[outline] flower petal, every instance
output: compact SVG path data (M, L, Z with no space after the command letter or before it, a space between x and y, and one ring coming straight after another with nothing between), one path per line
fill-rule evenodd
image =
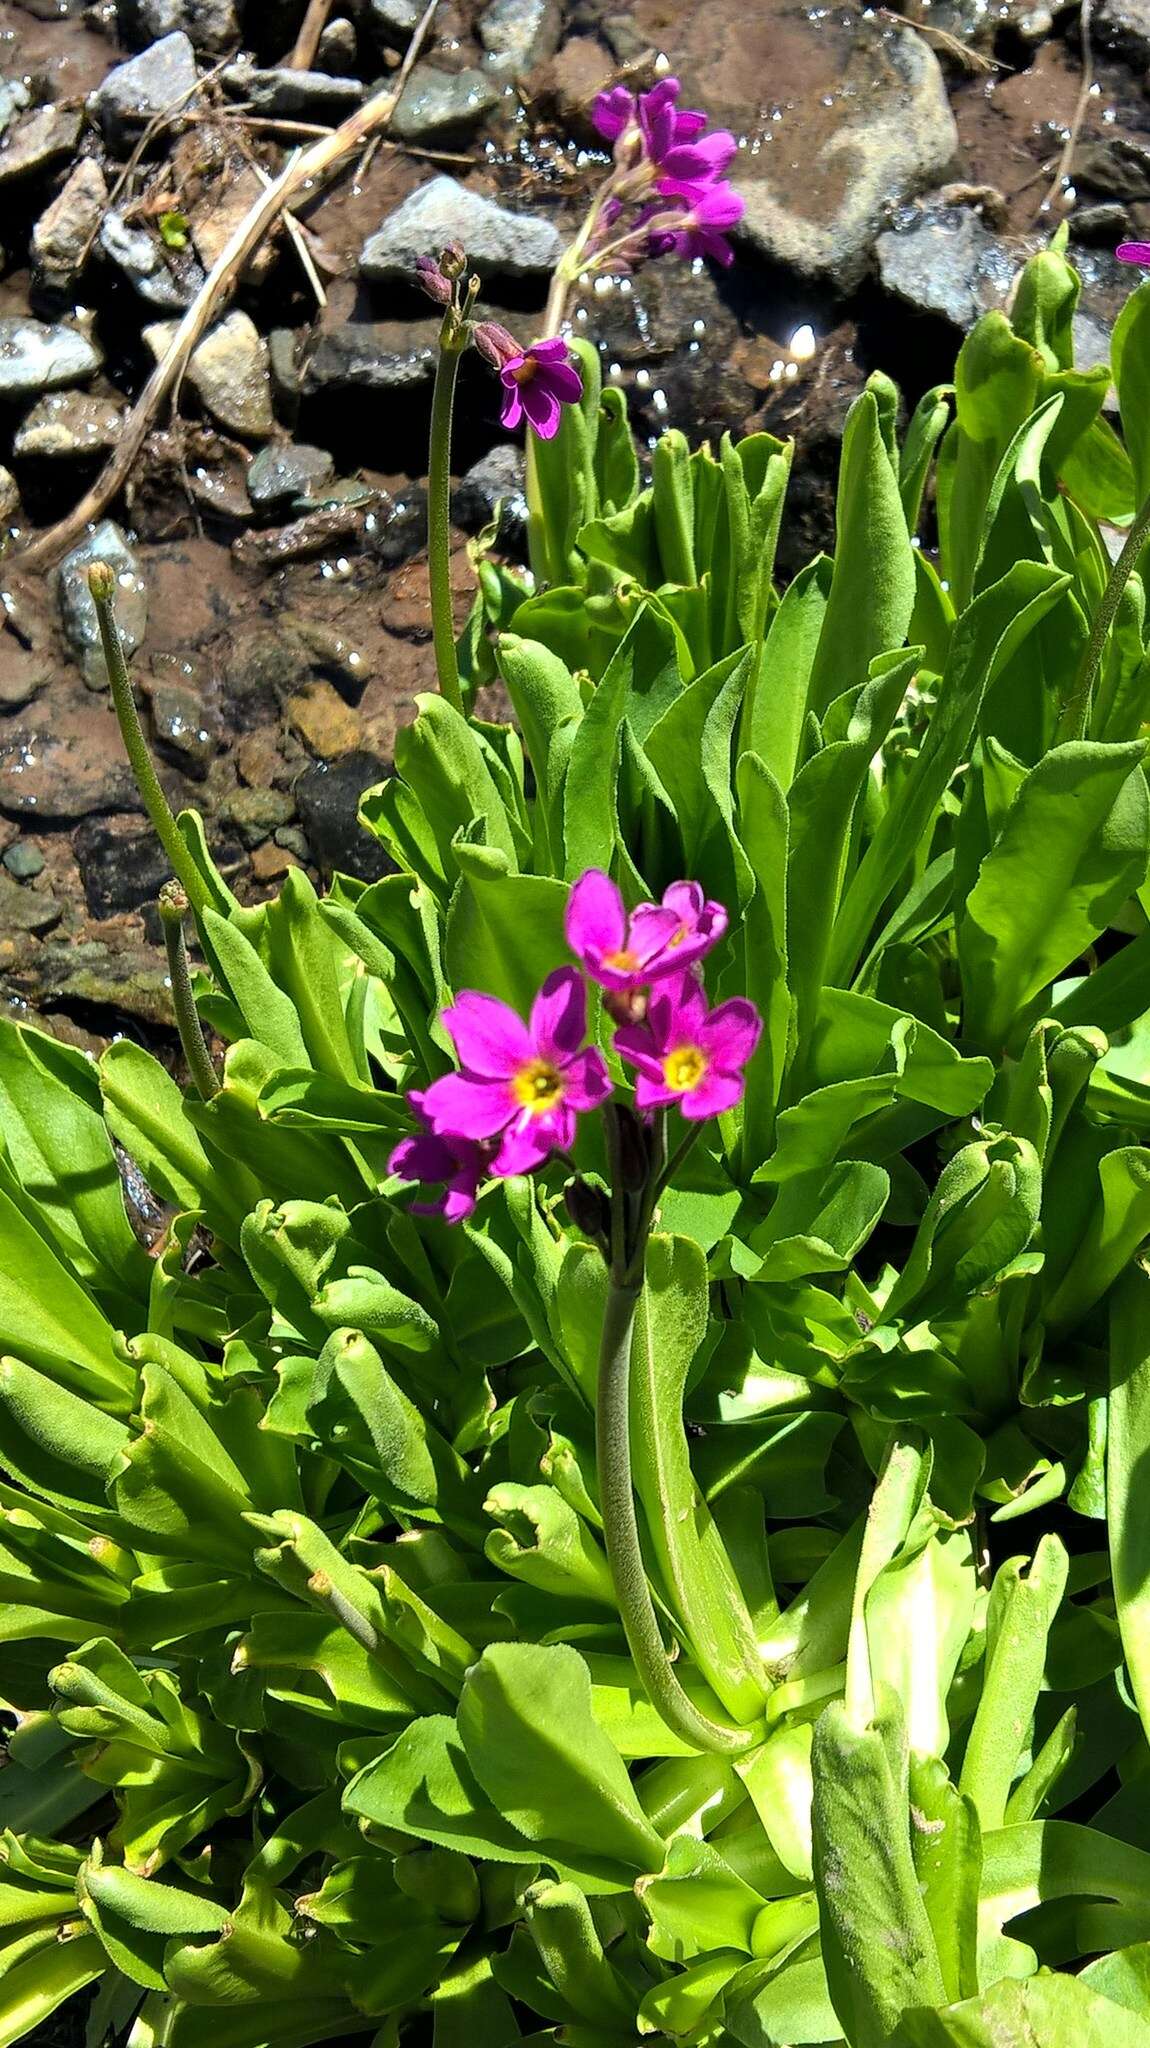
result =
M518 1106L506 1080L476 1079L460 1074L450 1074L434 1082L424 1094L424 1107L438 1134L480 1140L494 1136L504 1129L516 1114Z
M484 1078L506 1078L532 1057L533 1048L531 1037L521 1017L505 1003L491 995L465 989L442 1015L442 1020L454 1041L462 1068Z
M565 1101L573 1111L591 1110L597 1107L609 1097L612 1091L612 1085L603 1055L597 1048L587 1047L570 1059L564 1067Z
M519 387L505 387L500 418L502 426L510 429L518 426L523 416L523 408Z
M699 1041L712 1063L712 1069L729 1073L743 1066L753 1054L762 1032L762 1020L754 1004L743 998L733 998L718 1006L703 1020Z
M531 344L529 352L537 361L550 367L557 364L566 365L569 359L570 352L568 343L562 336L544 337Z
M572 967L561 967L548 976L532 1005L530 1024L530 1049L527 1057L538 1055L563 1067L579 1049L586 1034L586 991L578 971Z
M1138 242L1122 242L1115 251L1116 258L1123 262L1150 267L1150 243Z
M638 906L632 915L628 937L628 946L645 969L661 956L679 929L681 919L673 912L649 902Z
M573 1112L561 1109L544 1116L532 1116L525 1111L506 1133L490 1169L496 1178L531 1173L546 1160L557 1145L566 1148L574 1139L575 1120Z
M649 1079L661 1081L663 1070L662 1060L659 1056L647 1025L628 1024L620 1027L616 1032L613 1043L615 1051Z
M540 438L546 440L552 439L558 430L562 408L559 400L549 388L543 378L538 378L520 388L520 399L525 415Z
M583 396L583 383L581 375L577 368L569 362L559 362L547 367L547 386L561 402L568 403L576 402Z
M699 1035L707 1015L706 997L701 986L691 973L687 972L658 982L652 990L648 1006L647 1022L656 1051L665 1053L680 1045L701 1042Z
M635 1084L635 1105L641 1112L665 1106L677 1101L682 1102L683 1098L667 1087L659 1068L657 1077L640 1071Z
M595 964L606 954L623 950L626 937L626 915L621 892L607 874L597 869L588 869L574 884L568 901L565 918L565 931L568 945L590 971L595 972Z
M403 1139L393 1149L388 1162L389 1171L407 1180L434 1183L446 1181L455 1171L458 1163L454 1151L444 1139L431 1132L422 1132Z
M677 1097L683 1116L691 1121L698 1121L721 1113L736 1105L744 1093L744 1080L741 1074L734 1074L711 1069L694 1089Z

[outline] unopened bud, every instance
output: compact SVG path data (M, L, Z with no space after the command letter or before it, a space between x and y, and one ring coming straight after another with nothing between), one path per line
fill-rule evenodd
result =
M431 257L419 257L416 262L416 281L424 292L437 303L445 306L451 303L453 295L451 283Z
M645 1129L638 1116L626 1106L616 1103L614 1109L617 1125L620 1166L624 1188L629 1193L640 1193L646 1185L650 1169L650 1158Z
M593 1239L606 1239L611 1224L609 1206L605 1193L582 1178L574 1178L566 1184L564 1194L567 1210L573 1224L587 1236Z
M497 370L501 370L507 363L523 355L523 349L507 329L496 322L483 321L476 324L473 330L473 339L480 352Z
M94 562L88 570L88 587L93 600L98 603L109 603L114 599L116 588L116 576L111 566L104 562Z
M458 240L452 240L441 250L440 267L449 280L455 281L463 274L467 260L465 248Z
M617 990L605 990L603 996L603 1006L617 1026L642 1024L647 1016L648 1002L648 991L642 987Z
M158 899L158 905L161 915L166 920L179 921L187 914L189 907L189 900L183 887L176 879L171 879L160 888Z

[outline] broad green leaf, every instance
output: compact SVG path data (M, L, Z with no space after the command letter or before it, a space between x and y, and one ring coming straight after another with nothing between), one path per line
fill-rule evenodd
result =
M1043 1970L1023 1983L1005 1979L978 1996L936 2012L909 2012L890 2038L889 2048L1150 2048L1150 2024L1073 1977Z
M1066 1586L1068 1560L1063 1546L1054 1535L1045 1535L1024 1577L1025 1559L1015 1558L1002 1565L996 1576L988 1609L986 1663L981 1696L966 1747L960 1783L962 1794L972 1800L984 1831L1002 1826L1008 1797L1024 1748L1043 1676L1049 1632Z
M1150 1741L1150 1525L1142 1510L1142 1489L1150 1456L1150 1276L1142 1262L1133 1266L1113 1292L1110 1317L1110 1386L1106 1457L1108 1534L1115 1603L1129 1681Z
M836 543L834 571L808 689L807 708L820 715L849 682L863 682L870 662L879 654L903 646L914 602L915 578L913 554L896 478L882 437L877 399L868 390L851 407L844 434L836 512Z

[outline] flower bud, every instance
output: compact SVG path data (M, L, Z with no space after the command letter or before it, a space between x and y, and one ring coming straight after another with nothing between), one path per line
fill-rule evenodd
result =
M613 1104L617 1124L619 1157L623 1184L628 1193L640 1193L646 1185L650 1171L650 1156L645 1128L639 1117L622 1103Z
M114 599L116 588L116 576L111 566L104 562L94 562L88 572L88 587L93 600L98 603L109 603Z
M573 1224L587 1236L593 1239L607 1239L610 1227L610 1213L607 1198L603 1190L580 1178L574 1178L567 1183L564 1193L567 1210Z
M467 261L466 252L459 240L453 240L443 248L440 258L440 267L447 278L453 282L462 276Z
M424 292L439 304L446 306L451 303L453 294L451 284L433 258L424 256L416 260L416 281Z
M524 354L524 350L506 328L494 321L484 321L476 324L473 331L473 339L481 354L498 370Z

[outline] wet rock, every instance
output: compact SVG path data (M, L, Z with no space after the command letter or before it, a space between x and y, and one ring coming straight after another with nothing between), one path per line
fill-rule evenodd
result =
M479 21L479 35L487 55L487 63L493 71L514 78L524 77L537 63L553 55L558 46L561 28L560 10L556 0L490 0Z
M1091 40L1094 48L1108 51L1141 70L1150 66L1150 0L1096 0L1091 19Z
M466 250L469 264L483 277L500 276L519 278L551 274L562 250L562 238L553 223L540 217L514 213L445 175L434 178L411 194L365 243L360 266L364 276L374 282L414 278L416 258L441 249L450 241L459 241Z
M175 270L163 242L145 228L129 226L115 209L107 212L100 227L99 246L104 255L120 269L140 297L148 304L163 312L181 312L190 304L203 280L204 273L189 250L181 252L183 259L179 273Z
M379 41L388 47L405 50L423 11L419 0L369 0L368 11L369 25Z
M542 117L551 119L579 140L603 147L603 140L594 128L591 111L595 97L613 78L612 58L597 37L577 35L568 38L554 58L541 67L537 80L533 80L533 103Z
M254 880L260 883L269 883L281 879L292 867L300 865L296 855L279 845L272 839L255 848L251 855L251 869Z
M6 643L0 643L0 713L7 714L29 703L51 680L55 665L44 655L24 646L8 634Z
M113 69L88 102L112 150L126 152L146 124L189 94L197 82L196 56L189 36L181 30L168 34L131 59Z
M0 139L4 136L22 112L31 106L32 94L28 84L21 78L0 79Z
M304 370L302 383L305 394L334 390L400 391L422 385L433 375L439 324L431 319L410 322L348 323L323 334Z
M264 69L234 65L223 74L223 82L228 91L252 105L256 112L279 118L305 117L338 123L363 102L366 88L359 79L334 75L325 71L298 71L288 68Z
M242 738L235 751L235 763L241 780L250 787L262 788L276 785L288 778L279 742L280 736L278 727L264 726Z
M172 1028L171 1002L163 959L141 941L132 925L121 928L111 925L101 938L50 937L38 947L26 977L21 977L28 998L35 1006L54 1011L76 1005L89 1015L93 1010L108 1013L109 1025L118 1030L125 1015L153 1027Z
M40 848L28 840L17 839L6 847L2 857L4 866L12 877L18 881L34 880L45 869L45 858Z
M1005 245L985 228L975 213L963 209L907 210L894 228L879 235L875 246L882 285L915 311L942 316L964 332L990 304L996 302L1004 264L1010 278L1018 264L1005 253ZM990 294L985 287L989 272Z
M312 663L308 649L294 632L269 628L245 634L227 652L221 678L225 713L228 724L239 733L251 733L275 715L281 702L311 679Z
M525 490L525 462L523 451L515 444L501 444L492 449L462 476L452 498L452 516L455 523L469 532L477 532L489 523L501 504L499 536L507 544L517 544L525 536L528 512Z
M801 80L801 91L754 156L741 155L735 181L747 204L740 234L763 256L810 278L827 278L845 292L860 282L888 211L946 176L957 150L957 132L937 58L925 41L910 30L852 15L789 15L769 25L780 32L772 60L773 76Z
M227 430L248 439L265 439L276 430L272 406L267 347L248 314L235 310L216 326L197 347L190 360L186 376L209 413ZM170 323L158 323L144 330L144 337L158 361L167 350L174 330Z
M83 116L78 110L61 108L53 105L34 110L9 130L0 151L0 185L41 173L74 153L78 145L83 125Z
M373 553L385 568L398 567L427 544L427 497L425 487L414 483L400 494L379 506L372 514L368 529Z
M276 828L285 824L294 814L296 807L291 796L277 789L250 787L236 791L220 809L221 820L235 829L245 847L250 850L269 838Z
M94 158L81 158L58 195L37 222L32 233L32 260L40 285L51 292L68 293L78 277L107 204L108 191L103 172Z
M124 407L111 400L78 392L65 392L46 396L31 409L17 430L13 442L13 453L18 457L30 459L81 459L99 454L116 445L125 415Z
M0 931L29 933L38 935L50 930L58 923L62 914L60 905L49 895L23 886L8 874L0 874Z
M14 317L0 320L0 400L17 401L83 382L100 368L104 356L97 346L78 330L66 325L49 325L34 319Z
M105 520L61 562L56 578L56 589L64 635L89 687L103 690L106 680L95 605L88 590L87 575L94 562L105 562L114 569L117 578L116 613L120 641L128 657L140 646L146 630L148 610L147 588L143 572L121 529L113 521Z
M91 917L105 919L133 911L153 902L170 874L170 863L151 829L132 816L86 819L74 833L72 842L84 887L86 903Z
M240 42L241 31L235 0L138 0L138 28L142 38L152 42L180 31L188 36L197 52L206 56L218 57L236 46Z
M278 327L272 330L268 337L269 367L274 391L289 418L294 418L301 391L301 379L299 365L299 339L295 331L289 328Z
M162 756L195 780L202 781L206 776L215 749L213 735L207 720L203 702L197 692L182 682L162 678L154 683L151 693L151 721L157 748Z
M334 477L334 460L328 451L305 444L283 442L270 444L256 456L247 473L247 488L253 507L261 511L280 507L298 497L312 497Z
M289 699L286 709L289 723L312 755L326 761L355 750L362 741L362 723L358 715L328 682L315 682Z
M1116 136L1103 141L1088 144L1076 150L1072 174L1076 184L1086 186L1119 200L1140 201L1150 198L1150 150L1126 137Z
M23 823L46 827L68 824L97 813L141 809L111 706L103 699L61 700L60 687L65 679L56 668L52 701L47 700L0 725L0 813Z
M473 131L499 105L500 89L488 73L472 68L449 74L428 63L416 63L393 114L391 131L402 140L410 142L441 140Z
M1069 228L1072 241L1111 249L1121 241L1128 238L1132 231L1130 217L1125 206L1115 201L1077 209L1069 215Z
M354 643L335 627L301 613L291 612L282 614L284 626L290 626L309 651L316 666L338 682L348 691L357 692L362 689L365 679L364 657Z
M354 75L358 61L358 44L353 24L344 17L327 23L321 35L317 50L316 65L318 69L340 77Z
M7 526L16 521L20 512L20 495L16 479L8 469L0 465L0 526Z
M379 755L359 748L330 762L316 762L301 775L294 788L296 805L313 861L327 873L338 870L368 883L391 871L391 864L382 848L358 821L358 803L363 792L385 778L388 771Z

